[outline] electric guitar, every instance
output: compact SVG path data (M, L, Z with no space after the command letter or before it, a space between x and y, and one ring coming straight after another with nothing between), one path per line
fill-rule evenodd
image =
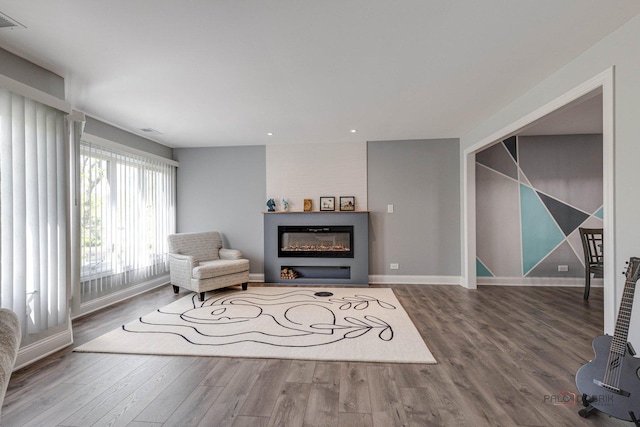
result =
M587 418L593 411L598 410L613 417L627 421L632 421L639 427L640 411L640 358L635 358L635 352L632 347L627 341L636 282L640 276L640 258L632 257L628 263L625 285L616 323L614 335L603 335L595 338L592 345L595 353L595 358L580 368L576 374L576 385L583 398L583 403L586 408L580 411L580 416Z

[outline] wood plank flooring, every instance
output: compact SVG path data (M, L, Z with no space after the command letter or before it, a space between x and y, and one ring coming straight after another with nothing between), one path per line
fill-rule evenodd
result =
M473 292L457 286L395 285L391 286L439 362L435 365L332 362L267 359L244 359L76 353L67 348L13 374L3 407L2 426L208 426L287 426L364 426L630 426L600 413L584 420L577 413L581 406L555 405L548 400L566 390L575 392L575 371L593 357L591 340L602 332L602 289L592 289L590 301L583 302L581 288L515 287L484 286ZM77 346L185 295L175 296L169 285L74 321L74 338Z

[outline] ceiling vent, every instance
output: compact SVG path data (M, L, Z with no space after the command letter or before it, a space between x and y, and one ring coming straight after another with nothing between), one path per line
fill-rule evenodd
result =
M157 135L155 136L163 135L163 133L155 129L148 127L150 128L142 128L139 130L149 135Z
M17 29L26 28L26 27L2 12L0 12L0 30L9 29Z

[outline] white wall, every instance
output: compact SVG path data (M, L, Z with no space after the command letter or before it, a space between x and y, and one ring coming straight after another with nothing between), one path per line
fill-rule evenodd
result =
M266 189L267 199L272 198L277 201L277 211L282 209L281 201L284 197L290 202L290 211L303 211L303 199L313 199L313 211L319 211L319 198L325 196L334 196L337 210L340 196L356 196L356 210L367 210L367 147L366 142L357 143L269 145L266 148Z
M578 57L492 117L473 129L461 138L461 152L530 113L538 109L613 66L615 70L614 110L615 114L614 171L614 216L615 230L608 230L614 233L614 247L606 250L614 252L615 265L605 264L605 268L612 269L617 273L624 271L624 262L631 256L640 256L640 198L638 194L637 184L640 180L640 170L638 166L640 158L640 121L638 117L640 110L640 17L636 17L628 23L602 40ZM640 298L636 295L636 306L631 321L630 340L636 348L640 347ZM624 283L624 276L615 273L616 309L620 300Z

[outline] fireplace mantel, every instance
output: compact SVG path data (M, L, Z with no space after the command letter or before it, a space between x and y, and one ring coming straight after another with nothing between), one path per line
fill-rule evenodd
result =
M267 211L261 213L270 215L274 214L276 215L281 214L302 214L306 215L311 214L350 214L367 213L370 211L340 211L334 210L336 211L275 211L271 212Z
M264 212L264 271L265 283L332 285L346 284L353 285L368 285L368 211L321 211L301 212L281 211L279 212ZM353 257L346 258L336 257L312 257L307 254L302 257L279 257L278 252L278 226L310 226L314 227L353 226ZM298 277L294 279L282 278L281 273L283 267L295 271Z

